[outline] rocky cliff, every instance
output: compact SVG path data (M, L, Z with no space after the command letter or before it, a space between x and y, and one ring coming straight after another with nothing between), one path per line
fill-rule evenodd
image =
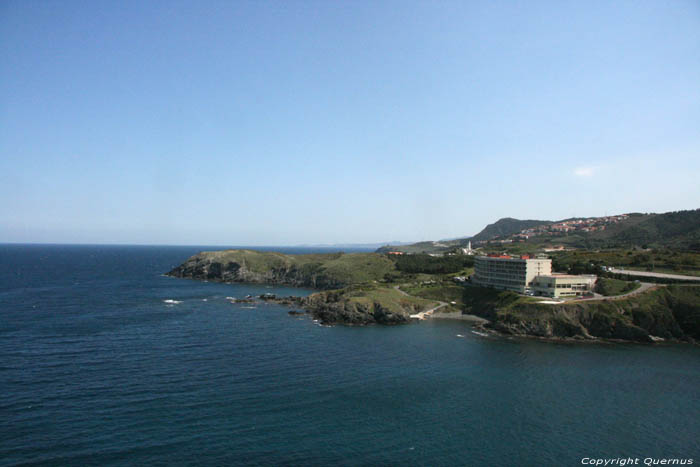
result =
M200 253L191 257L182 264L169 271L167 275L176 277L225 282L263 283L322 289L336 289L352 284L381 279L388 273L394 270L394 264L384 256L372 253L288 255L274 252L263 252L248 250L226 250Z
M486 327L505 334L550 338L597 339L619 340L639 342L654 342L664 340L694 342L700 340L700 288L689 286L670 286L657 289L628 299L584 302L559 305L548 305L532 303L494 303L489 306L478 306L471 311L491 321Z
M395 306L391 302L377 298L364 297L367 299L360 300L344 291L345 290L317 293L305 298L302 305L324 324L343 324L356 325L379 324L401 324L410 322L410 314L414 312L417 306L409 304Z
M278 303L303 308L323 324L363 325L378 324L389 325L410 323L410 314L425 310L435 304L431 301L412 297L408 298L393 289L377 288L351 288L319 292L306 297L288 297L272 300Z
M266 270L256 270L244 261L220 261L209 256L200 254L192 257L181 265L169 271L166 275L175 277L226 282L263 283L327 289L341 287L345 284L317 271L312 271L299 267L295 264L288 264L282 263Z

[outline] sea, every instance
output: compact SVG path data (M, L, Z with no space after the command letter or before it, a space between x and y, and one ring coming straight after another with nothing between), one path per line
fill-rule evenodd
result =
M569 344L479 335L466 322L436 319L402 326L324 327L307 315L290 315L287 307L271 304L232 304L229 298L263 294L308 295L312 290L272 286L205 282L173 278L162 275L194 254L214 247L29 245L0 244L0 465L80 466L337 465L513 466L581 465L593 459L662 459L700 460L700 348L691 345ZM320 250L275 248L292 254Z

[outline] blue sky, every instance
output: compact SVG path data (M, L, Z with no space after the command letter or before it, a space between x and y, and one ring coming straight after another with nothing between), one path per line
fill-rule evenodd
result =
M207 2L5 1L0 4L0 242L29 242L275 245L436 239L471 235L501 217L551 219L633 212L656 212L700 208L700 3L696 1L556 1L364 2Z

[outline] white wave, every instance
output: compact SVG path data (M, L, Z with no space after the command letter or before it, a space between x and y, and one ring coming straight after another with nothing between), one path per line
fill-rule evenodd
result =
M202 301L207 302L208 300L209 299L206 298L202 299Z
M457 334L456 337L460 337L461 338L465 337L465 336L461 334Z
M477 335L484 337L489 337L489 334L477 331L472 330L471 332Z
M166 299L162 302L169 304L179 304L183 302L181 301L170 299Z
M227 296L226 299L229 300L235 300L236 298L231 296Z

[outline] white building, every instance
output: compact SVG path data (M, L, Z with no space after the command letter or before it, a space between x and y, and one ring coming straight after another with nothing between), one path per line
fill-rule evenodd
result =
M479 286L491 287L523 293L531 287L536 276L552 275L551 264L551 258L532 258L527 255L516 257L505 255L491 255L489 256L479 256L475 258L475 273L472 281Z
M556 274L544 275L536 277L533 283L532 288L535 294L557 298L564 297L568 297L581 296L588 293L592 290L597 278L595 275L578 275Z
M468 241L468 244L466 248L462 248L462 253L468 255L473 255L474 253L472 249L471 242L472 241Z

